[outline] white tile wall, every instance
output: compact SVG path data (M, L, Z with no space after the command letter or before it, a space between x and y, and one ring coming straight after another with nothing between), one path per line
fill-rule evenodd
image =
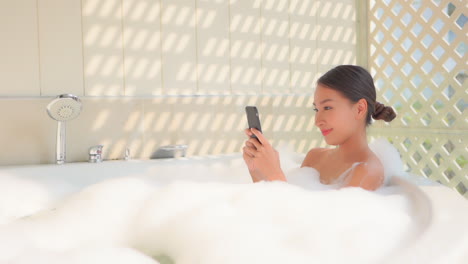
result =
M230 15L231 61L231 88L233 93L238 94L256 94L262 92L261 57L261 23L260 19L261 15L261 0L231 0L230 7Z
M116 0L84 0L80 1L64 0L21 0L0 2L0 27L4 40L0 49L0 72L3 84L0 90L0 96L47 96L66 93L89 96L151 96L165 94L177 95L286 93L293 92L310 92L318 75L333 65L356 62L356 37L355 31L356 13L354 0Z
M85 91L85 96L119 96L124 95L123 47L122 28L122 4L121 0L82 0L83 40L84 63Z
M84 95L83 68L83 51L81 25L81 2L72 0L38 0L39 41L41 78L41 95L55 95L63 93L69 93L81 96Z
M263 85L262 89L264 93L287 93L291 91L290 74L290 54L289 27L289 0L262 0L262 12L261 16L262 20L262 71Z
M45 109L52 95L71 92L82 97L83 111L79 117L68 124L68 161L85 161L87 150L91 145L104 144L105 159L121 159L126 147L130 148L134 158L148 158L159 146L167 144L189 144L189 155L200 155L239 152L245 139L243 130L246 126L244 105L257 105L260 110L264 130L273 143L290 143L299 151L306 152L311 145L317 145L310 106L317 75L335 65L355 62L356 47L354 29L355 17L354 0L100 0L18 0L14 1L0 1L0 32L2 39L0 46L0 112L8 113L0 116L0 145L14 151L0 153L0 165L15 164L52 163L54 155L56 122L47 117ZM39 96L33 99L17 98L22 96Z
M161 58L161 5L159 1L147 0L123 0L123 27L124 47L125 69L125 96L151 95L158 95L162 94Z
M289 34L291 50L290 51L291 77L291 86L293 92L311 92L311 89L315 86L317 67L320 62L315 55L317 48L317 28L318 2L314 0L290 0L290 36Z
M197 76L196 53L197 49L196 32L196 17L195 8L196 4L195 0L161 0L162 10L161 24L162 30L162 49L163 81L163 89L166 94L195 94L197 87Z
M318 2L318 16L316 28L317 32L317 48L314 54L317 58L319 67L318 74L319 76L327 70L339 64L356 64L356 19L355 0L323 0Z
M230 34L229 30L230 16L229 18L230 11L229 0L199 0L197 3L197 66L198 94L230 94Z
M14 95L23 96L37 96L41 94L40 89L39 66L39 52L37 14L37 4L35 0L18 0L16 1L0 1L0 32L1 36L0 51L0 79L1 81L0 96L10 96Z
M149 159L159 146L171 144L185 144L189 146L188 155L214 155L224 153L239 153L246 139L243 131L247 126L244 107L248 105L258 105L264 133L275 146L279 143L286 143L302 153L310 148L314 138L319 137L319 133L314 127L311 107L312 95L273 96L269 95L256 96L246 95L244 96L219 96L139 98L94 98L86 97L82 98L83 110L77 118L67 123L67 162L87 162L89 147L100 144L104 145L103 154L104 159L122 159L126 148L130 148L131 156L135 159ZM0 115L0 146L7 151L0 152L0 165L54 163L57 123L48 116L45 109L51 98L29 99L18 98L10 99L0 99L0 112L9 114Z

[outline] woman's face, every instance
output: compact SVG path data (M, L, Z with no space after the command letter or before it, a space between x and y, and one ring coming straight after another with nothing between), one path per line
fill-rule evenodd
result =
M314 104L316 113L315 116L315 124L320 130L328 145L340 145L349 138L352 134L357 132L362 122L357 116L357 105L345 97L338 91L331 89L324 85L318 84L314 96Z

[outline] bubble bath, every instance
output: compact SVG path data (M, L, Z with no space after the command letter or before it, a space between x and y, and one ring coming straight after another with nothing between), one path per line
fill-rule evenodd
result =
M108 164L67 164L70 175L61 174L65 169L59 168L62 178L51 174L50 168L41 171L36 167L24 168L23 174L13 176L10 170L0 170L0 197L3 201L0 205L0 263L175 263L179 264L284 263L390 263L409 249L430 225L424 222L425 215L414 212L415 205L422 206L408 192L404 184L393 184L390 175L398 175L403 173L397 151L375 142L373 149L383 161L390 184L373 193L359 188L338 188L320 184L318 172L311 168L299 168L303 155L282 150L282 165L289 182L260 182L253 185L240 155L233 155L159 161L108 162ZM27 177L28 169L35 174ZM420 211L431 211L420 207Z

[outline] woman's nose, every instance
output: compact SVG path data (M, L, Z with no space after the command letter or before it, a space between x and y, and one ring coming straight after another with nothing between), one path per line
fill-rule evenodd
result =
M324 124L324 120L323 119L319 113L318 111L315 115L315 124L318 128L319 127Z

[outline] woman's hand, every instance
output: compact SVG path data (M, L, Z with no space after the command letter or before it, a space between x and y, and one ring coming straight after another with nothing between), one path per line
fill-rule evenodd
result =
M278 152L274 149L260 131L253 128L251 129L246 129L245 132L249 139L245 143L243 150L243 158L247 165L253 181L256 182L264 180L269 181L277 180L286 181L284 174L280 166L280 161ZM254 134L258 138L256 139L250 137Z

